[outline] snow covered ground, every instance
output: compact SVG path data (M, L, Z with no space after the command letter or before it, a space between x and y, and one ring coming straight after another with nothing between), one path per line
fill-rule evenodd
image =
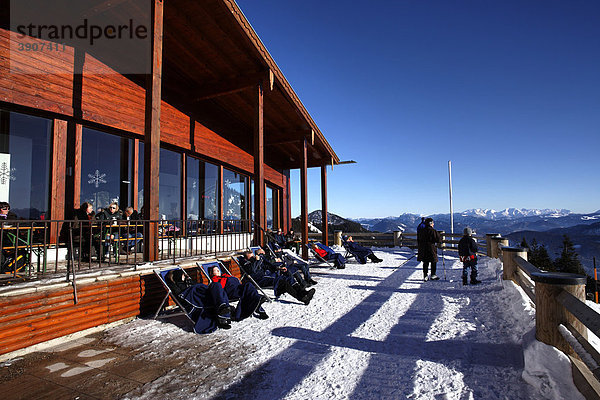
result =
M107 341L133 349L139 358L158 363L167 358L181 360L180 366L145 386L142 395L129 395L130 399L190 399L194 398L253 399L367 399L378 398L401 399L577 399L582 398L573 386L570 365L562 353L534 340L534 310L528 299L513 284L499 280L500 261L485 258L479 261L481 285L463 287L460 281L461 265L456 258L447 255L445 260L446 280L441 259L438 268L439 281L422 282L422 265L414 258L411 249L379 249L375 252L385 262L365 265L349 262L345 270L313 269L317 292L310 306L304 306L286 295L278 302L264 306L271 317L265 321L250 319L234 324L231 330L221 330L209 335L197 335L188 331L179 323L139 320L107 331Z

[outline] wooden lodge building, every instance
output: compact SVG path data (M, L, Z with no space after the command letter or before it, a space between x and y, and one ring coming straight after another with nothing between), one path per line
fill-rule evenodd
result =
M290 192L290 169L300 169L303 228L302 241L307 242L307 168L321 167L322 209L327 211L327 166L340 163L337 156L234 0L147 0L147 10L139 7L140 0L96 1L96 7L70 11L92 19L101 17L122 21L135 17L149 20L147 58L132 55L120 48L100 45L89 51L24 34L12 25L9 0L2 0L0 35L0 201L8 201L18 217L27 220L64 220L72 218L72 211L85 201L92 203L95 209L106 207L112 201L141 210L145 220L248 220L263 228L291 229ZM156 286L148 276L136 275L80 286L77 305L69 287L18 296L0 296L0 354L83 329L142 314L144 305L154 303L146 288ZM156 261L158 250L156 235L144 236L144 261ZM323 218L323 239L327 241L327 219ZM255 240L262 240L262 230L255 229ZM135 71L138 62L147 74ZM51 5L63 1L45 1Z

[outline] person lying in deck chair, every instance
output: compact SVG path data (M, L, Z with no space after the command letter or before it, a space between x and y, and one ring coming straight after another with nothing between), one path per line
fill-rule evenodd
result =
M172 291L174 295L188 303L190 307L183 311L190 313L190 317L195 323L195 332L200 333L210 333L218 328L227 329L231 328L231 307L226 293L222 286L218 283L212 283L208 286L201 283L194 283L185 279L184 272L179 269L169 272L165 277L165 282Z
M271 242L267 244L273 255L267 256L267 260L272 263L279 263L283 262L287 268L288 272L294 276L300 270L302 273L302 279L298 281L302 285L309 287L318 283L311 277L308 263L299 261L298 259L285 253L281 247L278 247L276 243Z
M319 243L312 243L311 246L312 250L322 258L327 261L332 261L335 267L339 269L345 268L346 259L341 254L334 251L330 248Z
M273 264L267 261L263 250L260 248L255 256L251 251L246 251L240 259L240 264L243 270L251 276L257 283L261 287L269 287L274 288L275 296L278 297L285 293L289 294L293 297L307 305L311 302L315 292L315 289L306 290L306 286L301 285L297 280L298 274L295 276L288 274L287 267L282 263Z
M360 245L354 242L352 236L348 236L344 235L342 238L343 245L348 252L353 255L360 264L366 264L367 258L373 262L376 263L382 262L383 260L374 255L373 251L370 249Z
M240 321L252 315L260 319L268 319L268 315L262 307L267 298L259 294L255 286L249 281L242 284L239 279L221 271L220 266L213 266L209 271L212 282L217 283L223 288L229 299L239 299L237 306L231 318L235 321Z

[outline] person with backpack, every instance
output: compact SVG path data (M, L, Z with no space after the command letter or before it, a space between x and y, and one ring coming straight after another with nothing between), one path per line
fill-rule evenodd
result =
M436 265L438 260L436 244L437 245L442 243L441 236L438 231L433 228L434 222L432 218L426 218L424 221L426 227L422 229L417 235L418 247L418 256L417 260L423 262L423 267L424 281L433 280L437 280L441 279L436 275ZM431 265L431 276L428 275L429 269L429 265Z
M468 268L471 268L470 280L470 284L478 284L482 282L477 279L478 270L477 269L477 258L476 254L478 249L476 242L472 237L473 232L470 227L464 227L464 236L459 240L458 249L460 259L463 263L462 281L463 285L467 285Z

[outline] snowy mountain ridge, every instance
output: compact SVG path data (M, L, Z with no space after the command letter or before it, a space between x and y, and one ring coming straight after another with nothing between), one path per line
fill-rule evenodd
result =
M472 209L466 210L459 214L463 216L481 217L494 220L503 219L511 219L535 216L543 216L552 218L556 218L566 216L572 214L571 210L563 209L545 209L505 208L507 209L497 211L493 209L484 209L478 208L476 209Z

